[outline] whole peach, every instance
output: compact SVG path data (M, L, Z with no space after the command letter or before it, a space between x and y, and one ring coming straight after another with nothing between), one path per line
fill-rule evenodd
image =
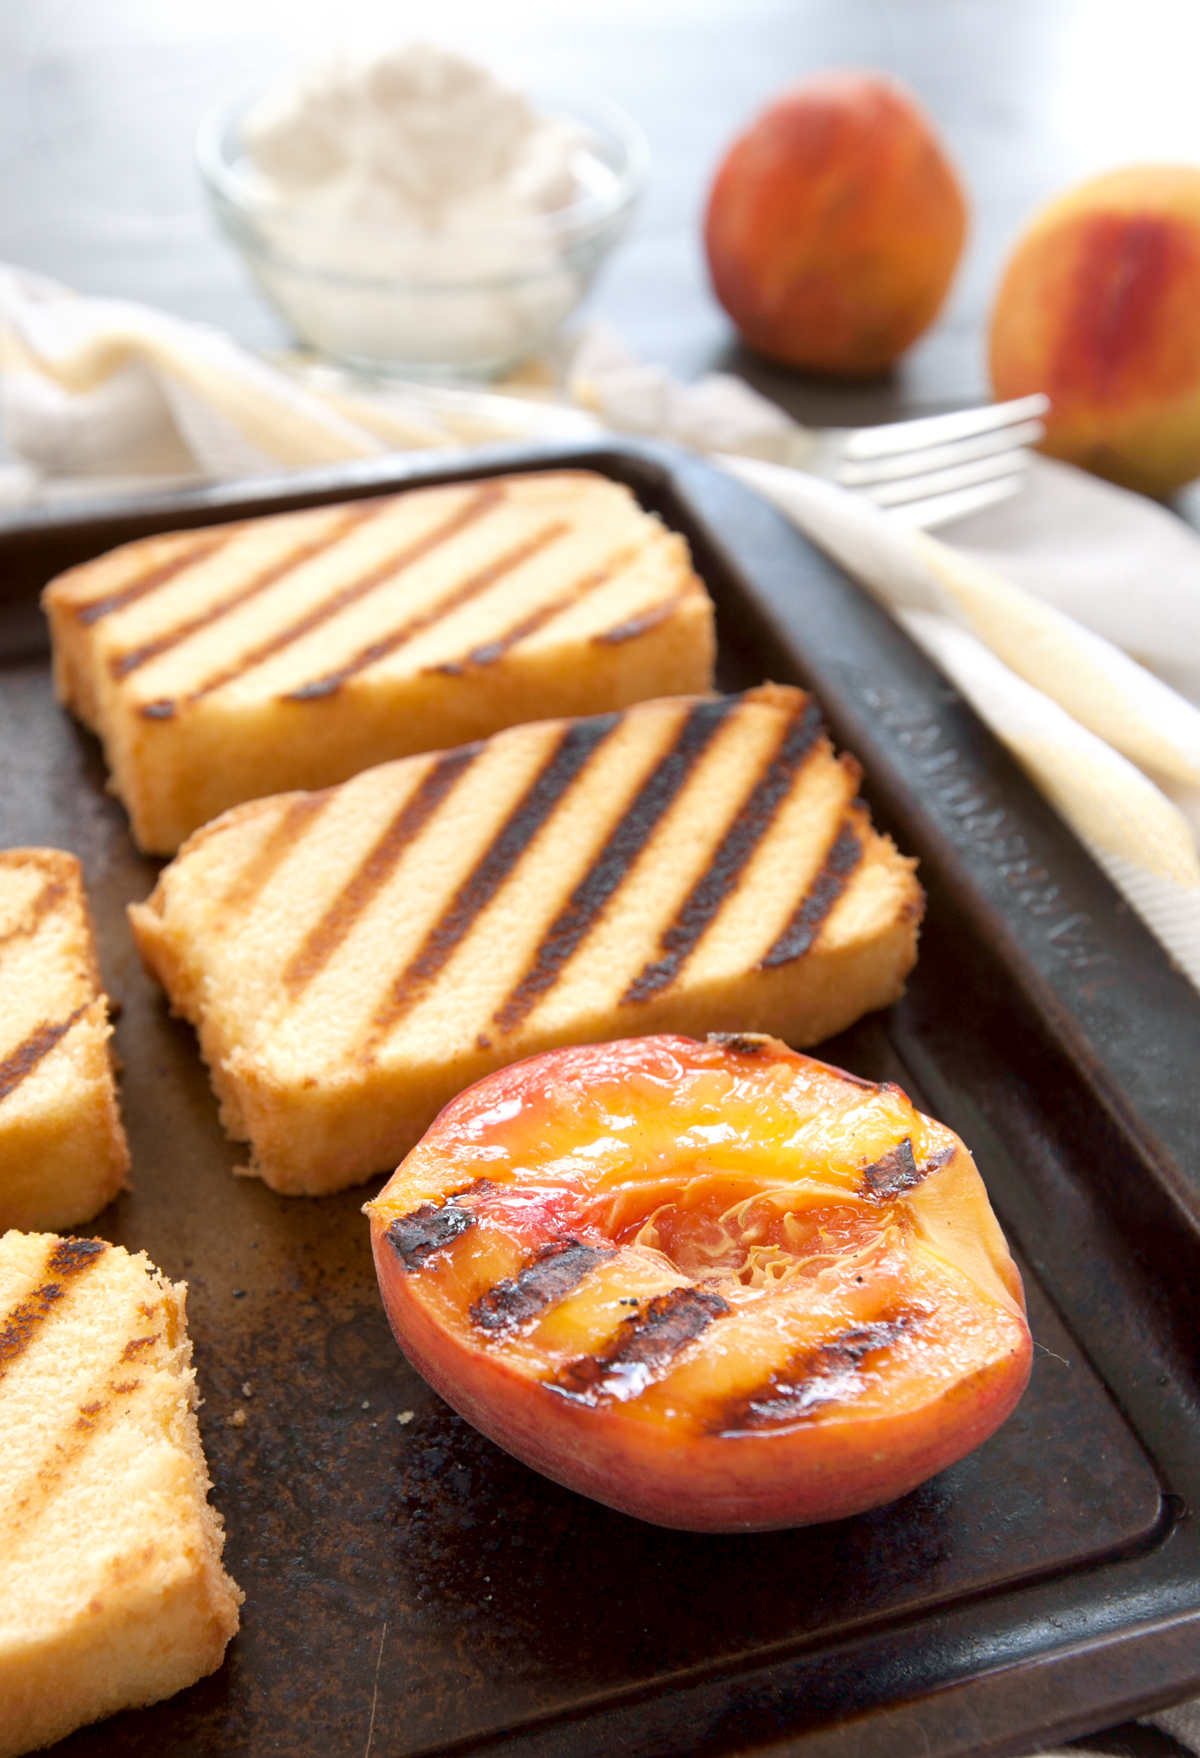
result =
M1070 192L1040 212L1018 243L1001 282L991 323L991 372L996 395L1003 399L1041 390L1052 399L1042 449L1122 484L1160 497L1200 474L1200 168L1144 165L1104 175Z
M960 183L927 115L912 94L895 80L875 73L848 71L821 74L787 89L730 148L710 192L704 236L714 291L751 348L777 362L829 374L867 376L883 372L931 323L944 299L960 255L966 229L966 203Z

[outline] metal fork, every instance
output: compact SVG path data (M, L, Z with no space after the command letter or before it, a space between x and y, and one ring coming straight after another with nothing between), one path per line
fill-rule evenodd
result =
M1046 397L1035 395L1000 404L864 428L809 430L772 409L772 425L744 446L722 442L719 449L785 464L836 482L885 508L894 519L908 526L930 529L1019 493L1032 446L1044 433L1040 418L1050 406ZM613 425L580 408L554 401L430 384L352 378L326 366L301 372L306 385L386 438L388 413L395 420L397 444L406 429L427 430L426 444L458 444L517 438L598 439L613 431ZM633 430L647 435L658 430L640 425Z
M933 528L1019 493L1031 448L1045 432L1040 418L1049 408L1048 397L1036 395L988 406L860 429L799 430L788 462L854 490L888 510L895 519L909 527Z

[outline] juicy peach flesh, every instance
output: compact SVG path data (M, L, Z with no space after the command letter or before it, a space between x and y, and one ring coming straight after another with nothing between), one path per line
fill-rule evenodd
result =
M1020 1281L970 1156L953 1132L919 1113L895 1085L871 1086L766 1039L699 1042L667 1036L552 1051L487 1077L448 1106L368 1209L382 1295L401 1348L448 1403L507 1450L557 1481L647 1521L694 1530L757 1530L838 1518L893 1499L975 1447L1010 1414L1028 1379L1031 1348Z

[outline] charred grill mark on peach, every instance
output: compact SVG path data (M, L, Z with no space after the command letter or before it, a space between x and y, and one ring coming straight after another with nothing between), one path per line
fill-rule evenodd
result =
M580 1358L562 1368L554 1380L545 1382L552 1389L591 1403L603 1395L626 1399L637 1396L649 1383L655 1371L667 1365L685 1345L699 1336L715 1319L732 1311L727 1302L717 1293L685 1285L650 1299L642 1310L622 1322L611 1345L602 1353Z
M447 1200L460 1201L466 1197L480 1197L496 1191L496 1186L494 1181L486 1177L479 1177L468 1184L450 1192Z
M736 697L698 703L687 712L671 749L657 763L614 828L594 862L540 942L530 967L492 1018L495 1025L505 1034L515 1028L559 979L562 969L598 922L723 721L739 707Z
M619 645L642 636L667 621L685 601L685 595L678 594L609 629L593 635L591 639L594 645Z
M588 1246L575 1237L549 1241L530 1263L523 1267L515 1279L505 1278L473 1302L469 1310L475 1324L486 1330L500 1331L515 1327L537 1316L571 1292L591 1270L615 1256L615 1249Z
M614 576L630 559L633 552L627 549L601 569L589 572L565 592L533 611L512 627L459 659L442 663L431 669L443 675L461 675L470 667L483 668L498 662L507 652L568 609L580 602L599 586Z
M69 1291L67 1284L92 1266L108 1247L103 1240L58 1240L48 1254L45 1273L50 1279L43 1282L6 1314L0 1327L0 1375L28 1349L35 1335L50 1314Z
M428 610L412 617L395 629L371 643L335 669L285 693L281 700L292 702L305 702L326 697L334 693L349 679L379 662L490 588L505 575L532 559L570 529L567 523L559 521L547 526L530 538L517 545L496 561L470 576Z
M66 1020L42 1024L0 1063L0 1100L7 1098L65 1036L86 1012L90 1003L82 1003Z
M844 1331L834 1339L803 1354L753 1393L732 1403L709 1426L710 1432L725 1436L775 1429L808 1419L833 1404L850 1401L860 1395L866 1383L862 1370L866 1357L892 1346L923 1314L907 1312L885 1320Z
M289 853L326 807L332 797L332 790L326 790L298 795L287 805L259 848L238 874L222 900L223 905L228 911L247 912Z
M237 660L210 676L188 694L187 701L197 701L279 654L421 559L487 514L504 499L504 488L490 483L430 533L392 554L384 563L340 589L292 623L241 655Z
M348 509L322 536L300 544L279 560L262 569L241 587L202 612L189 618L137 647L112 656L108 662L111 675L120 680L190 637L220 620L317 556L333 548L354 528L381 510L379 503Z
M207 535L177 551L167 560L108 595L77 608L74 614L80 623L89 626L160 588L219 549L239 527L225 527L216 535Z
M706 1042L713 1044L734 1055L747 1056L760 1056L771 1041L766 1034L740 1033L707 1033Z
M412 795L398 811L377 842L284 969L282 981L294 1000L324 967L392 873L406 847L412 843L483 748L478 742L455 750L434 762Z
M861 1192L875 1201L886 1201L912 1188L923 1180L924 1172L916 1165L911 1138L906 1136L876 1161L865 1168L862 1177Z
M904 1137L899 1143L864 1170L862 1177L861 1194L877 1202L889 1201L920 1184L931 1174L952 1159L956 1150L952 1144L938 1149L918 1167L910 1138Z
M563 797L621 721L620 713L593 716L567 725L554 753L536 776L438 922L430 929L420 950L396 980L372 1023L376 1037L393 1028L434 980L481 913L522 858L537 833L555 811Z
M662 955L645 966L621 998L621 1006L646 1001L671 985L731 893L736 890L746 866L775 817L822 732L821 713L811 698L785 726L777 749L738 810L699 881L694 886L660 941Z
M840 1079L863 1090L874 1092L878 1092L882 1090L880 1083L874 1082L845 1069L838 1068L834 1071ZM828 1068L832 1065L821 1063L820 1067Z
M848 818L843 820L821 868L784 930L760 962L759 969L771 969L803 956L815 943L826 919L843 892L862 858L862 846L855 824Z
M456 1199L452 1198L442 1205L427 1203L390 1223L386 1230L388 1242L408 1273L420 1269L429 1256L447 1246L475 1225L475 1217L470 1209L459 1206Z
M33 936L46 918L53 913L57 904L64 900L67 894L67 887L63 880L51 879L46 881L30 907L24 919L0 935L0 951L11 942Z

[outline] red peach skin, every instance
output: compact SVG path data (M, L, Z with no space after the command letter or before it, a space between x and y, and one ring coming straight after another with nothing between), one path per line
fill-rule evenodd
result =
M453 1101L369 1209L379 1283L396 1338L412 1363L456 1411L512 1454L559 1483L645 1521L694 1531L750 1531L834 1520L893 1500L975 1448L1008 1417L1027 1384L1032 1351L1019 1279L970 1156L954 1134L916 1112L896 1087L871 1088L767 1039L734 1040L749 1050L664 1037L551 1052L492 1075ZM694 1327L645 1373L628 1364L672 1301ZM695 1251L718 1273L695 1280ZM697 1165L696 1130L708 1144Z

